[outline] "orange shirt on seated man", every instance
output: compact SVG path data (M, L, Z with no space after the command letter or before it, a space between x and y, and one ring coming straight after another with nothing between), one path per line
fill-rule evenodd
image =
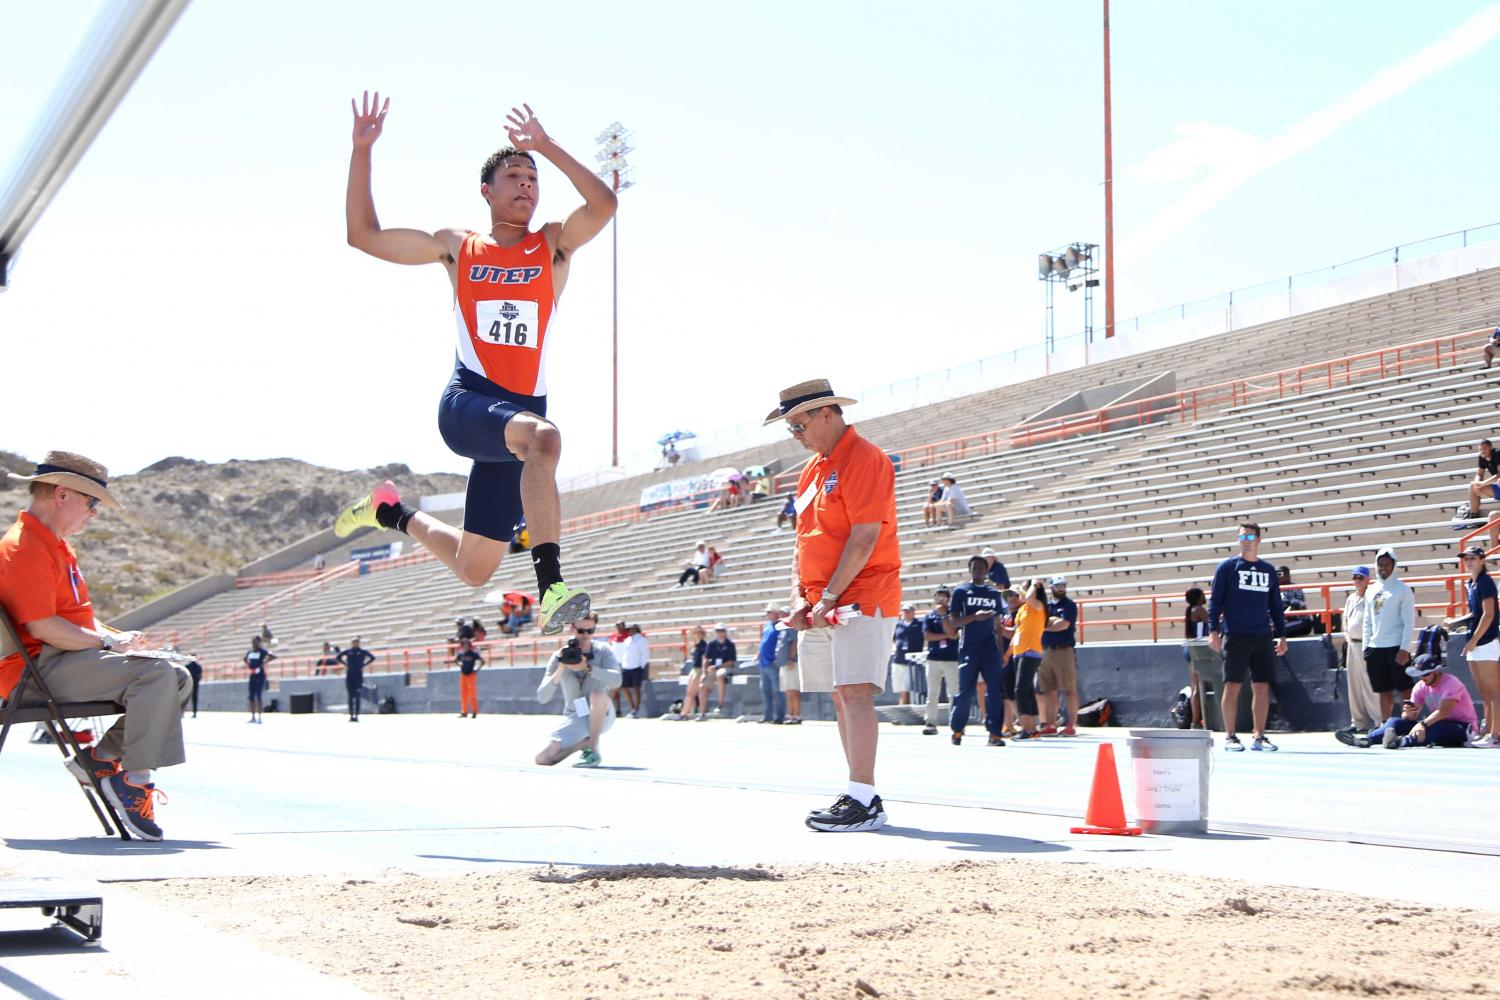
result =
M180 719L193 691L191 677L184 665L135 653L145 645L141 633L108 631L97 620L77 558L66 538L85 529L102 505L121 510L121 504L109 493L106 468L80 455L53 450L29 477L10 473L9 478L28 482L29 504L0 538L0 604L15 625L53 697L62 702L113 701L125 706L125 713L93 748L67 765L84 784L92 770L131 833L143 839L160 840L163 834L154 817L152 770L185 761ZM25 665L17 653L0 662L0 695L27 703L38 700L36 689L16 690Z

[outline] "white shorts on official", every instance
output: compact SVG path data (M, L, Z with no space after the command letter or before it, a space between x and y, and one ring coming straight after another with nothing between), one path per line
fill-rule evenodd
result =
M896 618L888 618L878 612L874 615L854 618L837 627L805 630L798 634L798 655L802 692L807 693L831 692L836 685L871 684L880 692L884 691Z
M1476 647L1474 651L1464 658L1469 662L1483 662L1500 661L1500 637L1486 644Z

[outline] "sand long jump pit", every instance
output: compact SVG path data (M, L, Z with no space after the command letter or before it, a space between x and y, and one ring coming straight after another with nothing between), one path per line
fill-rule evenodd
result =
M818 998L958 998L992 996L1301 997L1495 996L1500 990L1500 915L1146 869L1005 859L938 864L896 863L803 866L689 867L646 865L552 867L446 876L198 878L138 884L130 890L223 932L251 936L262 946L385 997ZM1370 872L1372 890L1389 879L1421 879L1421 854L1412 851L1410 867Z

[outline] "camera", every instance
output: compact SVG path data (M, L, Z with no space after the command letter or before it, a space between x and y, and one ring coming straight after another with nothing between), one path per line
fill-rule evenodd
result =
M582 662L583 658L583 654L576 639L570 639L560 652L559 657L561 663L569 666L576 665Z

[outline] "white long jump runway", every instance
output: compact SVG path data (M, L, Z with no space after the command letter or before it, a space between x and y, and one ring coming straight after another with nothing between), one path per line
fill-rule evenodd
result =
M198 998L210 982L220 1000L268 995L362 996L356 988L256 950L253 942L197 928L129 893L130 881L193 877L406 872L449 875L513 866L666 862L688 865L798 864L1005 858L1145 867L1431 903L1428 886L1445 885L1443 904L1500 911L1500 750L1347 750L1325 734L1282 737L1280 753L1213 754L1210 834L1203 837L1089 837L1067 832L1084 811L1099 740L1113 739L1129 814L1132 794L1123 730L991 749L980 735L958 749L913 727L882 726L879 782L892 822L879 834L833 835L809 832L800 818L843 786L837 733L830 723L781 728L717 720L699 724L621 719L605 738L603 769L541 768L530 762L558 719L554 716L367 716L356 725L337 715L270 715L263 726L248 725L240 715L214 714L187 721L190 761L158 775L172 801L157 811L169 839L156 845L105 838L53 747L25 743L29 728L17 731L0 761L0 878L42 878L98 888L106 900L102 946L82 949L63 932L15 933L47 923L36 911L0 911L0 987L43 1000L140 986L142 995ZM244 982L224 980L225 968L255 968ZM1424 878L1391 879L1419 859Z

